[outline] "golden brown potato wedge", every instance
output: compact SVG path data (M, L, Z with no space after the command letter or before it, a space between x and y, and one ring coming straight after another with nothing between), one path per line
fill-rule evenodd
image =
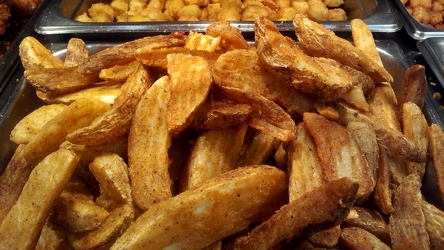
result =
M33 169L17 201L0 224L0 248L9 249L30 249L36 246L41 231L46 219L50 212L55 199L62 193L63 189L70 178L79 160L78 156L69 150L61 149L46 157Z
M426 221L426 226L427 232L430 238L430 244L431 249L440 249L444 247L444 212L432 204L427 202L424 199L421 205Z
M421 183L417 175L408 175L396 190L394 194L394 198L393 202L394 210L390 217L389 226L391 241L391 246L393 250L402 249L430 249L430 240L426 228L426 220L421 206L422 200L421 187Z
M362 202L372 194L375 186L375 179L373 175L373 171L364 157L359 145L346 128L337 123L328 120L319 114L311 113L304 113L304 123L307 130L312 137L316 146L322 168L323 177L325 181L330 181L344 177L348 177L355 182L359 183L358 198L358 202Z
M236 163L237 167L241 167L253 165L257 165L268 164L273 154L281 142L277 139L262 132L258 130L252 129L252 135L249 135L244 147L245 147L241 155Z
M288 143L286 149L288 165L289 181L289 202L296 200L305 194L325 184L323 172L317 149L312 137L308 132L303 122L297 125L296 130L296 139Z
M424 65L415 64L407 69L405 75L404 84L401 92L398 98L398 104L401 109L404 102L412 102L416 104L421 110L424 106L426 96L427 84L425 69Z
M350 214L341 225L343 228L352 227L357 227L365 230L377 237L381 241L390 246L390 236L388 222L379 211L370 208L362 207L352 207Z
M220 46L226 51L237 49L247 49L251 48L247 41L239 30L232 26L226 21L220 21L212 24L208 26L206 30L206 34L215 37L219 37L221 38L220 42Z
M312 233L324 229L330 228L340 224L347 215L351 206L355 200L358 187L358 184L354 183L349 178L342 178L327 183L324 185L307 193L300 198L283 206L271 217L256 227L246 236L242 236L236 239L227 249L268 249L277 246L280 244L290 243L303 233Z
M68 105L77 100L85 98L88 99L96 99L109 104L113 104L115 99L120 94L122 83L115 84L114 82L109 84L102 84L95 86L88 87L71 93L55 95L51 95L44 92L38 90L36 93L39 98L46 103L51 104L64 104Z
M60 230L53 230L53 229L49 227L47 223L45 223L40 234L40 236L38 241L35 247L36 250L59 249L65 249L69 248L69 244L66 237L66 233L64 231Z
M203 104L209 93L212 81L211 71L207 61L200 57L183 54L170 54L167 56L168 64L168 74L171 80L171 96L168 103L167 116L168 128L173 134L177 134L191 123L195 113L199 106Z
M111 109L105 112L95 119L90 125L74 131L67 135L67 140L76 144L97 146L98 145L109 143L116 139L128 134L129 128L137 105L140 99L152 83L152 82L146 70L141 67L133 74L132 74L122 86L119 96L115 99Z
M78 66L84 63L88 60L89 54L89 52L84 41L82 39L78 38L71 38L68 42L66 49L66 55L64 61L64 67L73 67Z
M260 95L243 91L235 88L221 87L217 91L220 96L233 102L247 104L252 107L252 111L248 120L248 125L280 140L285 141L290 141L294 139L295 135L295 123L288 113L287 113L279 106L274 102Z
M340 67L338 62L330 59L323 59L319 60L306 54L296 45L295 41L282 35L274 23L267 19L259 17L255 22L255 40L260 60L267 64L270 69L274 70L276 74L290 80L293 86L300 91L314 96L325 101L331 101L336 100L351 89L353 85L352 79L349 73Z
M296 15L292 22L298 39L304 51L306 51L313 56L331 58L343 64L347 65L365 73L371 77L376 82L392 82L393 78L384 67L376 63L365 53L353 45L349 41L339 37L332 31L328 30L321 24L315 22L303 15Z
M393 204L392 199L393 194L392 185L392 177L390 169L390 165L387 153L387 149L380 145L379 148L379 155L377 176L377 180L375 188L374 197L375 202L377 206L378 206L382 213L388 215L394 212Z
M153 206L139 217L114 244L110 249L136 249L140 248L159 249L167 247L192 248L201 249L225 237L246 229L250 223L269 215L285 202L286 196L287 174L277 168L268 166L258 166L240 168L222 174L193 189L186 191L172 198ZM201 233L200 229L205 229L206 233Z
M422 150L427 151L429 143L428 134L428 124L426 119L422 111L415 103L411 102L407 102L403 104L402 113L402 120L403 134L409 139L417 145ZM421 180L424 175L426 170L426 163L406 162L408 173L411 174L416 173Z
M27 70L38 70L44 68L56 68L63 67L63 62L58 58L54 56L50 50L49 50L34 37L28 36L23 39L20 43L19 48L19 53L23 67Z
M431 124L428 130L429 144L429 148L432 165L436 175L438 187L441 195L441 200L444 200L444 155L441 153L444 152L444 133L441 127L437 124Z
M136 61L134 61L127 64L121 65L116 65L110 68L102 69L99 74L99 76L102 80L106 81L117 82L125 82L129 76L133 74L139 70L140 68L140 62Z
M181 187L183 191L198 186L211 178L228 171L234 169L241 153L245 136L248 126L244 125L239 125L239 126L222 129L203 131L201 135L198 137L190 154L187 165L185 168L183 173Z
M205 51L214 52L220 49L219 45L222 38L218 36L214 36L206 35L202 33L191 31L187 36L184 47L193 50L198 50Z
M30 113L18 122L14 127L10 134L10 140L18 144L26 144L31 141L34 137L42 128L48 122L54 118L62 112L66 107L66 105L60 104L54 104L52 105L45 105L37 109Z
M155 204L167 199L171 198L172 194L171 185L172 185L168 169L170 165L170 161L168 155L168 150L171 144L171 135L168 129L167 122L167 108L170 97L170 82L169 77L165 76L157 80L144 94L138 104L133 117L128 139L128 161L132 192L133 198L135 202L141 209L146 210Z
M364 229L357 227L348 227L343 229L342 230L340 240L340 245L348 249L365 250L379 249L382 250L390 250L391 248L386 244L379 239L374 235Z
M109 105L97 100L91 99L80 99L67 106L59 115L46 124L42 128L26 146L25 149L25 158L31 165L35 165L50 153L56 151L69 133L79 128L89 125L93 120L104 112L109 109ZM48 138L52 138L49 141Z

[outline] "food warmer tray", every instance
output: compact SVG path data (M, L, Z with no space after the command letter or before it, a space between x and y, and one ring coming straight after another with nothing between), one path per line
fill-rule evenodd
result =
M444 61L444 37L442 38L429 38L422 41L417 41L417 46L420 51L427 62L429 66L433 71L441 85L444 86L444 67L443 69Z
M53 34L93 34L140 33L161 33L177 31L189 31L191 30L199 32L205 31L206 27L212 23L207 21L191 22L131 22L119 23L115 22L101 23L87 23L75 21L74 18L78 15L86 11L90 5L98 0L49 0L43 12L41 17L36 24L35 29L37 33L46 35ZM343 7L346 11L350 20L347 21L338 21L320 22L330 29L336 31L350 31L350 21L353 18L362 18L373 32L394 32L399 30L403 27L394 10L387 0L345 0ZM249 21L230 22L243 32L252 32L254 27L254 22ZM280 21L275 23L281 31L293 31L294 29L291 21ZM111 2L109 0L101 2Z
M444 37L444 30L436 29L425 25L419 22L415 19L413 17L407 10L400 0L392 0L396 8L396 12L400 19L403 24L403 26L409 35L413 38L417 40L422 40L433 37Z

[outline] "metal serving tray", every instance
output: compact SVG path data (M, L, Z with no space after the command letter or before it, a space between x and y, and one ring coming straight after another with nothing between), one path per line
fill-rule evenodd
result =
M46 35L53 34L83 34L100 33L104 34L117 33L162 33L176 31L189 31L191 30L200 32L205 31L206 27L212 23L204 21L194 22L151 22L99 23L86 23L75 21L74 18L88 9L91 4L100 1L94 0L49 0L50 4L47 4L42 14L41 18L36 24L35 29L37 33ZM390 0L345 0L343 7L346 11L350 20L354 18L362 18L373 32L394 32L400 30L402 26L394 11L388 2ZM336 31L350 31L350 21L333 21L329 22L320 22L330 29ZM243 32L252 32L254 27L254 23L249 21L230 22ZM294 30L291 21L275 22L281 31L290 31ZM109 0L101 2L111 2Z
M429 38L422 41L417 41L417 46L420 51L430 67L433 71L441 85L444 86L444 37L442 38Z
M398 15L399 15L404 27L409 35L413 38L417 40L422 40L433 37L444 37L444 30L436 29L425 25L419 22L415 19L413 17L407 10L400 0L392 0L396 6Z

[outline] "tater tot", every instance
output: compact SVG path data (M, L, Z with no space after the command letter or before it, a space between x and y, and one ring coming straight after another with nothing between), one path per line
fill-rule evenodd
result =
M442 12L435 12L431 11L429 17L430 15L430 19L429 21L432 26L434 26L435 25L443 22L443 16Z
M279 15L279 20L293 20L293 19L297 13L298 14L296 10L292 7L284 7L280 9L278 13Z
M241 15L242 9L243 4L241 0L220 0L220 3L221 9L219 13L218 19L222 21L238 21L241 19Z
M147 4L147 0L130 0L129 5L129 10L138 12L146 8Z
M308 0L309 7L308 16L311 19L317 21L324 21L329 20L329 11L327 7L322 0Z
M299 14L308 15L309 9L309 4L308 2L303 0L304 1L298 0L294 0L291 2L291 6L294 10L295 8L296 13Z
M196 5L200 7L204 7L208 5L209 3L209 1L205 0L184 0L185 5Z
M207 20L216 21L218 20L218 18L221 8L219 3L212 3L207 6L206 9L208 13Z
M281 7L279 8L284 8L291 7L291 0L276 0L275 2L277 6Z
M165 5L165 11L169 13L170 16L177 20L179 16L179 12L185 5L186 4L182 1L184 0L166 0Z
M330 21L344 21L348 19L345 10L340 8L337 8L333 9L329 9L329 17Z
M199 20L202 15L202 11L199 7L199 6L193 4L191 5L187 5L181 8L178 13L179 17L178 20L181 21L188 21L195 20L193 21Z
M108 5L101 3L97 3L92 5L90 9L88 11L89 16L90 16L92 21L95 22L111 22L114 20L115 16L114 9Z
M324 0L325 5L328 7L338 7L342 5L343 3L344 5L344 1L342 0Z
M424 24L428 24L430 19L429 14L427 9L421 6L415 6L417 7L413 8L412 16L418 21Z
M432 0L410 0L409 2L412 7L414 8L418 6L421 6L425 8L430 9L432 6Z
M149 8L150 9L156 9L162 11L164 10L165 4L165 0L150 0L148 3L146 8L145 9Z
M255 17L261 16L268 17L269 14L267 8L265 8L265 7L253 4L249 5L247 5L244 9L242 13L241 20L248 21L254 20L257 18Z
M111 2L110 5L114 10L116 16L117 16L121 15L127 11L128 11L129 7L129 0L115 0Z
M83 22L92 22L92 19L88 16L87 12L85 12L75 18L76 21Z

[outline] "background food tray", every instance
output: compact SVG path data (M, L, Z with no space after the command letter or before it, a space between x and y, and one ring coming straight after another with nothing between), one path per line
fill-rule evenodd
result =
M417 21L411 14L407 12L407 10L400 0L393 0L394 4L397 8L396 12L398 13L400 19L403 24L403 26L408 34L413 38L417 40L422 40L433 37L444 37L444 30L436 29L425 25Z
M46 35L53 34L89 34L144 33L162 33L176 31L204 31L211 22L200 21L198 22L137 22L133 23L129 22L121 23L87 23L75 21L74 18L88 9L91 4L100 1L94 0L50 0L44 9L41 18L36 24L35 29L37 33ZM391 32L398 31L402 26L391 6L388 2L390 0L345 0L344 7L350 19L355 18L362 18L373 32ZM331 21L327 22L320 22L330 29L336 31L350 31L350 21ZM254 22L241 21L231 23L244 32L252 32L254 27ZM276 22L278 28L282 31L290 31L294 30L291 20L290 21Z
M420 51L427 62L429 66L435 74L439 82L444 86L444 66L443 68L444 62L444 37L442 38L429 38L422 41L417 41L417 46Z

